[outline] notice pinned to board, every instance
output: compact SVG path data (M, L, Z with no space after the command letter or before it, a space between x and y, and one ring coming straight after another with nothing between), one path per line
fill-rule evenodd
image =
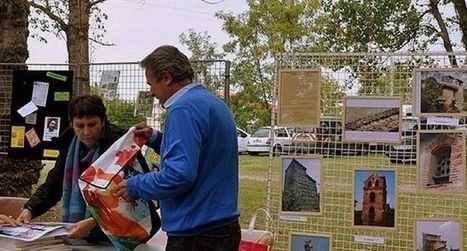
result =
M70 93L68 92L54 92L54 101L69 101L70 97Z
M23 126L12 126L11 131L11 147L14 148L24 148L25 131L25 127Z
M34 113L31 113L25 117L25 123L27 124L36 125L37 121L37 112L32 112Z
M32 102L37 106L41 107L45 107L47 103L47 97L49 89L49 83L45 82L43 82L35 81L33 87L32 98Z
M38 107L31 101L30 101L19 109L16 111L23 117L25 117L29 115L38 110Z
M30 144L31 148L33 148L41 142L41 141L38 136L34 128L31 128L30 130L25 133L26 139L27 139L29 144Z
M59 154L59 150L48 149L44 149L43 153L43 157L56 158L57 158Z
M59 74L52 72L47 72L46 75L47 77L55 79L61 81L66 82L67 78L67 76Z

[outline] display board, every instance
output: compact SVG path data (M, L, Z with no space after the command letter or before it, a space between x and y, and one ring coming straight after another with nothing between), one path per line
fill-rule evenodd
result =
M33 71L19 70L13 72L13 79L11 103L10 130L10 141L8 153L8 158L37 159L53 159L57 157L59 153L58 147L53 139L58 137L69 125L68 114L68 105L72 95L73 71Z
M323 122L329 117L335 118L336 122L332 128L314 127L304 131L311 132L309 137L302 137L299 145L292 139L290 147L285 146L280 154L270 155L268 186L268 209L274 220L267 230L273 229L275 236L274 250L352 250L467 250L467 200L466 173L467 117L465 111L467 96L465 64L457 68L450 67L448 55L427 56L429 60L420 55L385 55L299 53L282 55L277 58L275 90L276 99L281 101L274 106L272 125L287 125L292 132L298 126L294 117L283 117L281 104L287 104L289 98L296 104L298 96L291 96L283 91L283 72L299 72L320 67L323 80L320 99L320 113L313 118ZM315 108L307 107L302 113L316 114ZM303 99L316 99L314 95L306 94ZM370 63L372 67L359 67ZM458 58L467 59L467 54ZM386 65L387 61L395 64Z

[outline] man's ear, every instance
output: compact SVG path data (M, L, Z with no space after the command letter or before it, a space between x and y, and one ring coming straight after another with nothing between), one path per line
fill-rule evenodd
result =
M172 81L172 75L167 72L165 72L162 77L163 84L164 83L167 87Z

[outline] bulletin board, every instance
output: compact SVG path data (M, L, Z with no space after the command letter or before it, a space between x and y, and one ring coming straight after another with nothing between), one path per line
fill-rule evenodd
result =
M8 158L35 159L55 159L59 153L58 147L55 140L65 129L69 127L68 112L68 105L72 95L73 71L36 71L18 70L13 73L12 95L11 100L10 135L10 139L8 153Z

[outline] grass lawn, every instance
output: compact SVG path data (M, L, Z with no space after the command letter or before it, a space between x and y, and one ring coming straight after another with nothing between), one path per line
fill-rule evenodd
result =
M256 157L245 155L240 155L240 182L239 207L241 214L240 220L242 228L247 228L251 217L255 210L259 208L265 208L267 197L267 184L268 166L269 160L268 156L260 156ZM52 212L46 215L46 220L55 221L60 221L61 218L60 205L57 205ZM38 185L43 183L45 181L48 171L53 167L54 161L44 161L46 167L42 170ZM256 225L259 229L264 225L264 216L259 216Z

